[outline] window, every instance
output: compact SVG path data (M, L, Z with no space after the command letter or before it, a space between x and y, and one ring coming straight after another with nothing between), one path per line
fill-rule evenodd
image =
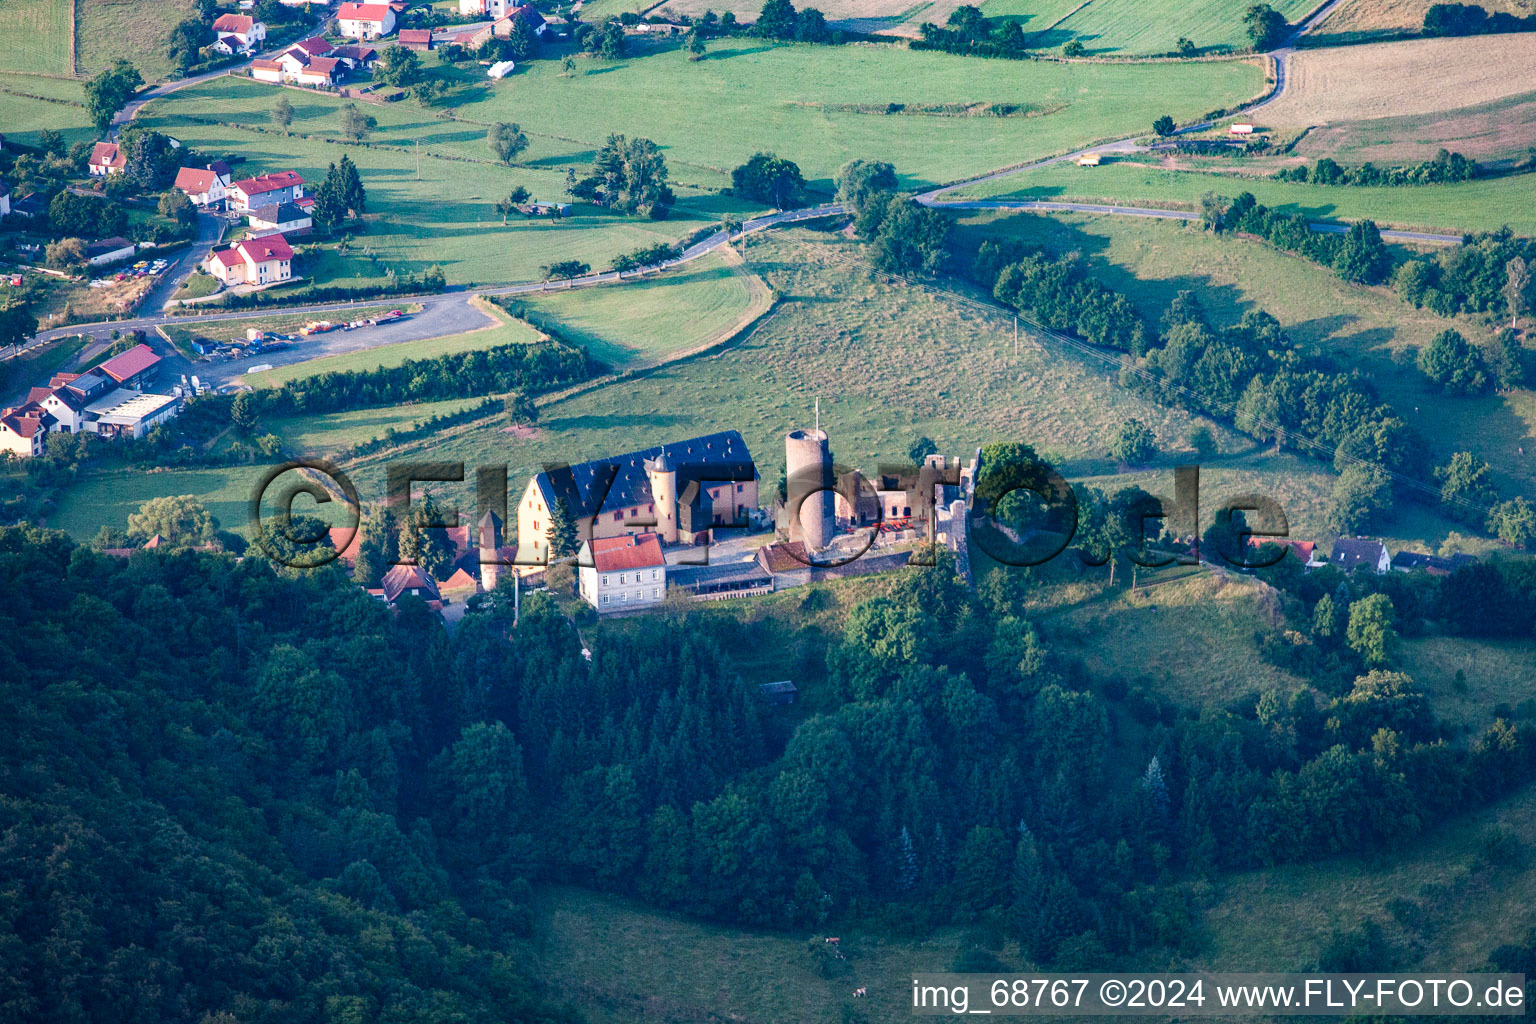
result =
M539 528L539 523L536 519L532 524L532 527L536 532Z
M602 579L602 585L606 587L609 585L610 579L608 575L604 575Z
M740 494L744 492L744 484L736 484L736 493Z
M659 599L660 593L659 588L653 588L652 593L653 599Z
M626 583L626 574L619 574L619 582L621 586Z
M652 580L658 579L659 570L653 569L651 576Z
M602 604L608 604L610 599L608 595L603 595L602 600Z
M613 521L622 521L623 517L623 513L621 509L620 511L613 512Z
M627 603L627 592L623 592L625 593L621 593L620 598L621 602Z

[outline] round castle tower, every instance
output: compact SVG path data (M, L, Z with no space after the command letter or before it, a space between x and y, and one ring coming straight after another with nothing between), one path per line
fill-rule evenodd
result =
M828 434L818 428L793 430L786 436L786 480L791 539L801 539L809 550L820 550L831 542L835 531L833 481L833 470Z
M676 471L670 458L664 449L656 459L646 463L645 467L650 484L655 509L656 529L664 544L677 544L678 538Z

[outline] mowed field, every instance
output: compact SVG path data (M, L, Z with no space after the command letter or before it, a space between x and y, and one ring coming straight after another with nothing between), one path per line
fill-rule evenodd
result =
M1194 210L1208 191L1232 198L1245 191L1272 208L1322 221L1372 219L1381 226L1446 232L1491 231L1507 225L1520 235L1536 235L1536 204L1530 203L1536 176L1529 173L1453 184L1403 187L1364 187L1313 185L1231 173L1179 170L1132 162L1109 160L1097 167L1082 168L1067 162L1050 164L948 194L945 198L972 198L1121 203Z
M0 4L0 70L41 74L73 76L74 72L73 33L74 3L70 0L3 0ZM1 131L9 131L9 121L0 116Z
M1200 50L1248 48L1251 44L1241 18L1249 4L1244 0L1090 0L1043 36L1031 38L1032 45L1055 47L1075 39L1083 44L1088 54L1159 54L1176 52L1178 38L1189 38ZM1293 22L1317 6L1316 0L1276 0L1270 5Z
M740 261L713 254L657 277L615 285L544 293L513 299L525 304L541 318L556 320L561 334L570 341L585 346L592 357L616 369L629 369L722 340L769 307L768 289L759 278L735 265Z
M1532 91L1531 60L1535 47L1528 33L1469 37L1420 39L1349 47L1299 51L1287 61L1288 86L1282 95L1256 115L1263 124L1279 128L1298 128L1340 120L1357 121L1372 118L1444 113Z
M23 144L34 145L41 130L50 128L60 132L68 145L95 135L84 107L82 85L75 80L14 73L0 73L0 129L0 133Z
M170 76L173 67L165 54L165 43L173 27L196 10L195 0L76 0L77 64L82 75L90 76L121 58L131 60L147 82L161 81Z
M1528 391L1471 398L1448 397L1432 391L1414 366L1399 362L1442 330L1453 326L1475 341L1486 337L1486 329L1467 317L1451 321L1404 304L1386 289L1348 285L1327 269L1258 242L1219 238L1192 227L1164 222L1086 215L1023 215L968 217L970 231L1020 238L1054 251L1082 253L1097 278L1130 297L1154 321L1181 289L1193 290L1216 323L1235 323L1245 311L1257 308L1274 314L1303 348L1364 371L1385 400L1427 441L1438 462L1458 450L1471 450L1492 464L1501 486L1513 493L1530 493L1536 486L1536 398ZM1401 536L1443 539L1452 527L1425 515L1395 524Z
M514 121L543 138L576 138L593 149L611 132L651 138L664 148L674 179L724 186L730 170L763 149L795 161L813 185L829 191L834 170L853 157L893 161L907 186L942 183L1142 129L1165 111L1183 119L1239 103L1264 91L1264 71L1250 62L1113 66L977 59L879 44L845 46L779 45L737 38L712 41L705 59L691 63L679 48L610 64L581 58L575 75L563 78L558 63L539 60L492 89L475 69L457 71L466 91L454 115L479 122ZM1020 105L1020 113L1006 117L914 112L919 108L984 103ZM905 104L904 113L887 113L892 104Z
M743 214L750 208L715 194L719 179L712 179L709 193L687 185L690 175L680 167L672 173L680 201L666 221L622 216L579 203L563 221L515 216L504 226L493 204L520 184L544 201L563 198L566 167L584 167L603 140L572 141L549 134L535 134L521 164L510 169L493 160L485 143L486 125L448 120L409 101L390 106L363 104L380 125L363 146L347 144L339 132L340 99L229 76L178 91L145 107L138 120L166 131L208 154L236 157L238 176L292 168L317 183L330 163L348 153L360 169L369 200L366 231L353 242L353 255L309 270L344 283L381 277L388 270L419 275L434 264L441 265L452 283L492 283L537 279L540 265L573 258L602 269L617 254L683 236L730 213ZM285 136L271 123L271 110L280 94L290 99L295 111L294 136Z

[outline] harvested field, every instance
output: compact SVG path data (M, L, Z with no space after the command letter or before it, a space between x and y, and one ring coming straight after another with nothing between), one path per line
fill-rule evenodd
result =
M1313 33L1320 38L1350 35L1357 37L1400 32L1406 30L1418 31L1422 26L1424 15L1435 0L1345 0ZM1504 11L1519 15L1529 14L1532 9L1531 0L1479 0L1479 5L1489 12Z
M1045 25L1035 26L1029 44L1039 48L1059 47L1074 39L1082 43L1089 55L1124 55L1169 53L1175 51L1179 37L1187 37L1204 52L1247 48L1250 44L1241 17L1248 4L1237 0L1089 0L1045 34L1039 31ZM1272 0L1270 5L1293 22L1317 5L1311 0Z
M116 59L125 58L133 62L147 82L163 81L172 71L170 60L165 54L166 42L172 27L194 12L193 0L157 0L153 3L143 3L136 0L77 0L75 20L78 37L76 59L80 73L89 75L112 64Z
M1474 37L1422 39L1339 48L1300 51L1289 60L1289 85L1283 96L1262 111L1264 122L1279 128L1439 113L1483 104L1531 92L1530 59L1536 44L1528 33Z
M1290 151L1293 155L1313 159L1326 155L1342 162L1372 161L1379 165L1410 163L1432 158L1439 149L1446 148L1495 167L1512 165L1527 158L1529 148L1536 145L1536 91L1445 114L1421 115L1338 122L1313 129Z

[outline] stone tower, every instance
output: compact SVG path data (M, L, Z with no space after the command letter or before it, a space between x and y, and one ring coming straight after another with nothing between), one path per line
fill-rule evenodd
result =
M790 540L802 540L809 550L820 550L831 542L835 531L833 481L833 469L827 432L818 428L810 430L800 429L791 431L786 438L787 511L790 515Z
M656 459L646 463L645 468L649 479L655 511L656 529L664 544L677 544L678 538L677 475L672 461L664 449Z
M501 520L494 512L488 509L479 521L477 543L480 562L480 581L482 589L489 592L496 588L501 568L499 561L503 537Z

